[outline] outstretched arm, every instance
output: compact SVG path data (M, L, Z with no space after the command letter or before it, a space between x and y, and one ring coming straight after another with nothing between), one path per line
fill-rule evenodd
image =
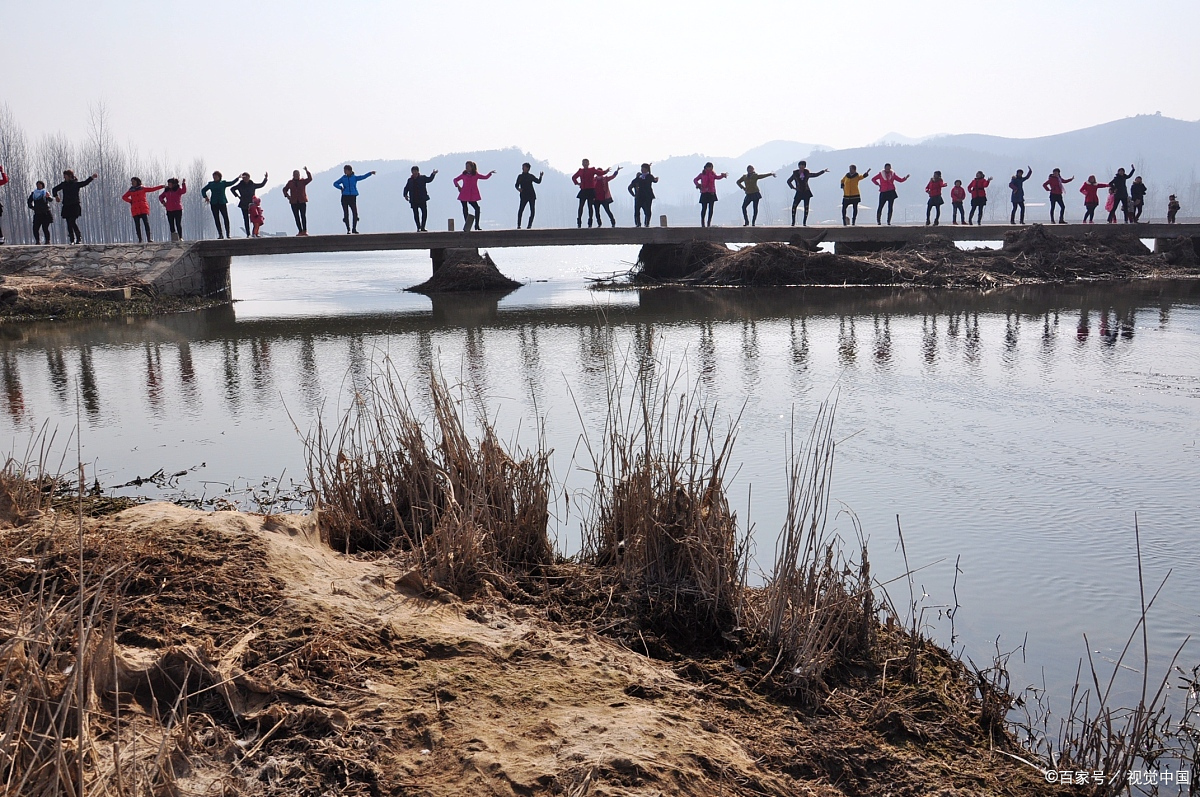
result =
M536 178L532 178L534 183L541 184L544 173L545 172L539 172L538 176Z

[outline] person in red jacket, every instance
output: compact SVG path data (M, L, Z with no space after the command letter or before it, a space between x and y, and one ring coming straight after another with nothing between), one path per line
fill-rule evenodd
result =
M971 210L968 219L968 225L973 224L976 213L978 210L979 225L982 225L984 208L987 203L987 189L992 179L991 177L985 179L983 171L978 171L974 180L968 184L967 189L971 197Z
M911 175L900 176L893 171L891 163L885 163L884 168L871 178L871 182L877 185L879 189L879 203L877 209L877 224L882 224L882 214L884 205L887 204L887 223L890 227L892 222L894 203L897 197L896 184L907 180Z
M141 226L145 226L146 242L152 242L148 219L149 213L149 207L146 195L164 189L163 185L151 187L145 187L139 177L132 177L129 190L122 196L123 200L130 204L134 227L138 242L142 242Z
M298 231L297 236L307 236L307 221L306 212L307 202L306 187L313 179L308 167L304 167L305 177L301 178L299 170L293 170L292 179L287 182L282 191L283 195L289 202Z
M182 207L183 197L187 192L186 179L181 181L174 177L168 179L166 188L159 197L160 204L162 204L166 212L172 239L172 241L183 241L182 220Z
M1094 175L1090 175L1088 179L1080 188L1080 192L1084 195L1085 212L1082 224L1093 224L1095 211L1099 204L1098 193L1100 188L1107 188L1109 184L1098 183Z
M1058 224L1065 224L1065 205L1064 200L1065 184L1073 181L1074 177L1062 178L1060 168L1055 168L1043 184L1043 189L1049 191L1050 201L1050 217L1051 223L1055 223L1054 216L1054 209L1057 204L1059 212Z
M252 225L252 237L256 238L260 237L260 231L265 221L265 216L261 206L261 199L256 196L251 200L249 211L249 218Z
M593 213L599 219L599 208L596 204L596 178L608 173L609 169L600 169L590 166L589 159L583 159L581 167L572 177L572 182L580 188L577 196L579 202L577 216L577 227L582 227L583 210L586 204L588 211L588 228L592 227L593 221Z
M620 166L610 174L602 174L597 176L595 183L596 226L601 228L602 224L600 212L604 209L610 220L610 227L617 227L611 208L613 201L609 183L619 174Z
M966 216L964 208L964 203L967 193L960 179L955 181L950 193L952 204L952 223L956 225L960 224L960 218L962 224L966 224Z
M936 215L931 224L937 226L940 221L940 209L944 202L941 191L949 185L942 178L942 173L939 171L935 171L925 190L929 198L927 203L926 222L926 226L930 226L931 222L930 219L931 211L936 210Z

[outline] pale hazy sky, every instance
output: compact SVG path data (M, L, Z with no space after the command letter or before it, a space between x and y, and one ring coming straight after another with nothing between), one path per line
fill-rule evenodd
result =
M5 0L0 25L0 94L33 138L56 132L83 138L89 102L106 102L119 140L136 140L141 151L183 163L201 154L211 169L272 173L272 183L304 164L315 170L361 158L425 158L446 152L517 145L565 170L585 156L602 163L698 152L731 156L775 138L843 147L865 145L894 130L911 136L975 131L1015 137L1046 135L1140 113L1200 119L1199 3L1194 0L893 0L756 2L688 0L373 2L366 0L60 0L52 3Z

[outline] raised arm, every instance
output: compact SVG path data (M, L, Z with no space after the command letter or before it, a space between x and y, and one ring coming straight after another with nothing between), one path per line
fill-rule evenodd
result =
M532 178L534 183L541 184L545 172L539 172L538 177Z
M1132 178L1136 170L1133 164L1131 164L1130 171L1129 171L1127 176L1131 178Z
M1072 182L1075 179L1073 175L1072 177L1068 178L1061 178L1061 180L1064 184Z

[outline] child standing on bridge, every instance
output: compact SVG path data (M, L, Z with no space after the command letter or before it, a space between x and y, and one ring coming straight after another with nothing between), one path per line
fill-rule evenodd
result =
M524 210L528 206L529 210L528 229L531 229L534 220L536 209L536 191L533 185L542 183L544 172L540 172L535 178L531 172L531 164L527 162L522 164L522 172L517 176L514 187L519 192L519 204L517 229L521 229Z
M221 171L215 171L211 174L213 179L202 188L201 195L205 204L209 204L219 239L230 237L230 224L227 206L229 202L225 192L234 185L236 181L223 181ZM224 234L222 234L222 218L224 222Z
M149 212L149 207L146 194L161 190L165 187L161 185L150 187L144 186L140 178L132 176L129 190L122 196L123 200L129 203L136 235L139 243L142 242L141 228L145 227L146 243L152 242L150 228L148 220Z
M962 184L962 180L956 179L950 194L952 202L952 223L955 225L962 224L966 225L966 216L964 208L964 203L967 193Z
M716 180L727 178L727 173L716 174L713 162L707 162L701 173L694 178L693 182L695 187L701 192L699 201L701 208L700 215L702 227L711 226L711 221L714 205L718 200L715 184Z
M168 178L167 187L159 197L160 204L162 204L166 212L172 240L177 241L183 240L182 223L182 197L187 193L186 178L182 182L176 178Z
M653 190L653 184L658 182L658 178L651 173L651 163L642 163L638 174L633 179L628 187L628 192L634 199L634 218L636 227L642 227L642 216L644 216L645 226L649 228L652 205L655 196Z
M429 196L427 185L434 180L438 170L434 170L427 176L421 175L419 166L412 166L411 174L403 190L403 196L410 204L418 232L425 232L428 212L427 207Z
M249 212L249 218L252 225L252 237L256 238L260 237L260 231L265 221L265 216L261 206L261 199L256 196L251 200Z
M463 172L453 180L454 186L459 189L458 198L461 204L465 222L464 231L470 231L473 225L475 230L481 230L480 221L481 210L479 204L481 196L478 186L478 181L489 179L495 173L495 169L484 175L479 174L477 166L473 161L467 161ZM474 217L470 214L469 209L474 210Z
M355 174L351 165L345 165L343 175L333 185L341 190L341 202L343 210L343 221L346 227L347 234L358 234L357 225L359 221L359 216L357 208L357 201L358 193L357 184L375 174L374 170L360 176ZM351 224L350 215L352 211L353 217L353 228Z
M744 220L744 226L756 226L759 207L762 195L758 188L758 180L773 177L775 173L758 174L752 165L748 165L746 173L737 179L736 185L746 193L741 208ZM747 217L747 209L749 205L753 205L753 220Z
M1169 196L1167 212L1167 224L1175 224L1177 216L1181 206L1174 194Z

